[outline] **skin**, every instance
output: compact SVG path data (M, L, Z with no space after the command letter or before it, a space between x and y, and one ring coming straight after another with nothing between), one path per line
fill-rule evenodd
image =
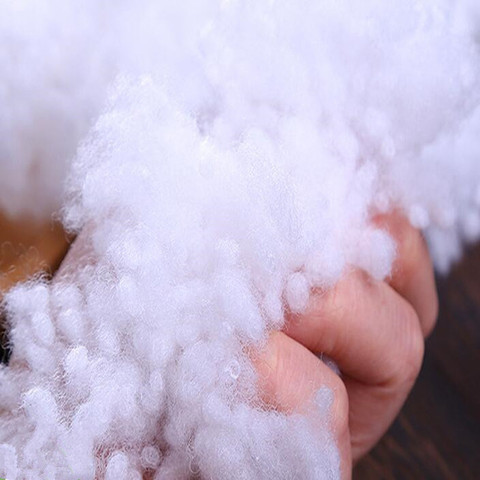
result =
M414 384L422 365L425 339L433 330L438 312L438 302L432 265L424 239L397 211L391 214L376 217L374 221L379 226L388 230L397 242L397 257L390 277L383 281L376 281L364 272L353 269L347 272L342 280L329 292L313 291L306 311L300 315L288 315L285 330L271 334L264 350L258 353L254 360L259 376L259 385L264 401L278 410L288 412L306 410L319 387L326 386L335 394L331 410L331 428L340 451L342 479L351 479L353 464L373 447L383 435L396 417ZM334 361L340 370L339 375L318 357L324 355Z

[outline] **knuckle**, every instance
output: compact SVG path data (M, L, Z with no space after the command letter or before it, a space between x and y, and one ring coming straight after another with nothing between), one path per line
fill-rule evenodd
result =
M350 333L337 326L348 324L353 312L364 312L366 299L370 298L375 295L372 292L375 287L373 282L366 272L356 269L351 272L335 286L333 290L327 294L319 308L325 332L329 334L323 336L322 342L330 342L324 346L324 350L329 352L332 356L342 354L335 350L345 343L341 337Z
M413 308L408 305L403 320L403 331L401 336L398 341L399 351L399 368L397 372L397 378L400 383L410 386L414 383L421 369L424 353L424 339L418 318Z
M319 308L323 316L339 319L348 314L360 301L360 291L363 286L362 278L363 272L359 270L354 270L338 282L336 286L323 297L323 301ZM344 301L348 298L348 302Z
M331 427L337 437L340 437L348 434L349 426L349 401L346 387L343 381L338 376L337 378L330 387L333 392L333 399L331 411Z

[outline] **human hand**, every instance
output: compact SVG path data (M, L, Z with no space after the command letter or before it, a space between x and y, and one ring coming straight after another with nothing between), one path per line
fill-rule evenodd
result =
M331 416L331 428L339 448L344 480L351 477L352 464L374 446L397 415L414 383L420 369L423 357L424 339L431 331L435 323L438 305L431 262L422 236L400 215L392 214L376 218L377 224L386 228L397 241L398 254L391 277L383 282L375 281L362 271L351 271L329 292L313 291L307 311L301 315L288 315L286 329L271 335L266 348L255 360L265 402L283 411L303 410L320 387L328 386L334 394ZM90 260L89 232L82 232L59 273L64 274ZM340 377L314 354L322 354L335 361L341 371Z
M438 312L438 303L431 261L423 237L401 215L395 213L376 217L375 222L389 231L397 243L397 257L390 277L385 281L376 281L360 270L351 271L329 292L313 291L306 312L300 315L288 315L285 330L271 335L265 348L254 361L259 374L260 389L266 403L282 411L298 411L306 408L318 389L325 385L335 393L331 411L331 428L339 448L343 480L351 477L352 464L369 451L386 431L402 407L419 373L423 359L424 339L433 330ZM337 364L342 374L338 375L316 355L325 355Z

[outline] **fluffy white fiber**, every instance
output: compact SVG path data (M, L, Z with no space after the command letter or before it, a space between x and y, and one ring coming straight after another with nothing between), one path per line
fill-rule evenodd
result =
M328 429L331 393L322 389L309 413L285 415L262 406L256 388L256 375L246 352L261 345L269 331L283 326L285 308L301 312L313 287L329 288L337 282L347 266L360 267L379 279L389 274L396 248L387 234L370 226L373 213L399 208L427 234L437 266L444 271L460 253L463 240L473 241L480 236L480 100L479 9L474 2L426 1L261 0L17 1L0 0L0 205L11 214L47 215L61 204L62 180L69 170L64 209L66 226L80 233L85 254L73 259L51 285L37 281L13 289L6 298L13 350L10 366L0 368L0 475L10 480L44 479L140 479L146 473L156 480L189 478L222 479L338 479L338 454Z

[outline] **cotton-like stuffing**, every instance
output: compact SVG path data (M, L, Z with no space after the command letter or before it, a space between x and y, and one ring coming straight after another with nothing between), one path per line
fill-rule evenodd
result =
M379 280L389 275L396 248L388 234L372 225L373 215L399 208L426 235L437 267L444 272L459 257L463 243L480 237L480 143L477 138L480 127L480 11L475 2L344 0L153 1L0 0L0 204L10 215L31 214L41 218L61 209L66 227L78 233L82 254L70 258L53 281L35 280L10 290L5 300L13 352L10 364L0 368L0 475L9 479L140 479L147 473L154 479L338 479L340 459L329 426L333 393L323 387L305 413L281 413L264 406L257 390L257 376L248 353L262 346L270 332L283 327L285 311L303 312L312 288L332 288L349 268L361 268Z

